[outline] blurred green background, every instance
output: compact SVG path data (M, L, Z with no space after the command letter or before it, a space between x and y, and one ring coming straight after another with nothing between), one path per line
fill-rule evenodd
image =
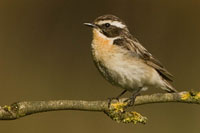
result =
M10 104L16 101L29 100L73 99L94 100L106 99L118 95L121 91L104 80L98 72L95 67L92 60L90 50L90 44L92 37L91 29L83 26L83 22L91 22L97 17L104 14L113 14L118 16L124 20L132 33L152 54L160 60L175 77L174 85L179 91L184 90L193 89L197 90L200 86L199 80L200 68L200 1L196 0L123 0L103 0L99 1L91 0L78 1L72 0L10 0L0 0L0 88L1 92L0 101L0 105ZM185 133L199 133L200 126L200 110L199 106L195 105L172 103L154 104L141 106L137 106L135 110L150 118L147 125L118 124L110 119L102 113L94 112L68 111L61 111L44 113L33 115L12 121L0 121L0 132L13 133L52 133L56 132L83 133L108 133L112 132L119 133L126 132L155 133L153 132L172 133L180 132ZM159 90L150 90L142 94L147 94L164 91Z

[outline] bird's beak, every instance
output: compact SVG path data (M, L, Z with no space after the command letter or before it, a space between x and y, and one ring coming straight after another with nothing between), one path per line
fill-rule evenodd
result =
M84 25L92 28L97 28L97 26L95 24L91 23L84 23Z

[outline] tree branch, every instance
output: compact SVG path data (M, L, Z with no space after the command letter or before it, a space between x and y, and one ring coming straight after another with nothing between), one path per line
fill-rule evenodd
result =
M0 106L0 120L9 120L18 119L18 118L37 113L45 112L49 111L68 110L92 111L104 112L113 119L119 122L129 123L130 122L135 122L133 123L139 122L144 123L146 122L146 118L135 112L127 112L124 110L127 106L127 103L123 102L128 98L123 98L118 100L113 100L110 107L108 107L108 100L100 101L94 101L72 100L62 100L40 101L29 101L17 102L10 105ZM185 103L200 104L200 92L196 92L190 91L192 92L167 93L160 93L149 95L139 96L137 97L135 102L135 106L154 103L159 103L176 102Z

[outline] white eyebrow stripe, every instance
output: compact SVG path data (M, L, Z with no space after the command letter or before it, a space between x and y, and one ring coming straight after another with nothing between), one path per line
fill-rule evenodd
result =
M109 23L114 26L121 28L125 28L126 26L120 22L118 21L104 20L105 21L101 21L97 23L97 24L101 25L107 23Z

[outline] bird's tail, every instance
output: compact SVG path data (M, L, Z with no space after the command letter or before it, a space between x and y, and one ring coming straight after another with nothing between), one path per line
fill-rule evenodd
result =
M164 88L163 89L168 92L171 93L179 92L170 84L170 83L165 80L164 81L166 87Z

